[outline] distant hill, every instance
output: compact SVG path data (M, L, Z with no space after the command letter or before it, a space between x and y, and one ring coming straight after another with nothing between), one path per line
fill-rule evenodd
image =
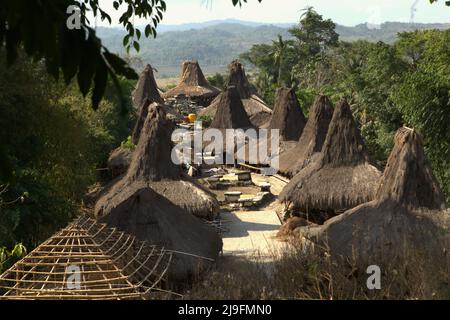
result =
M201 29L221 24L239 24L245 26L253 27L257 27L267 25L271 25L284 28L288 28L294 25L296 23L264 23L258 22L246 21L235 19L227 19L223 20L214 20L203 22L193 23L189 23L174 25L166 25L162 24L158 26L158 31L159 33L171 31L184 31L194 29Z
M381 41L388 43L394 43L399 32L408 32L420 29L445 29L450 28L450 24L444 24L440 23L432 24L410 23L391 22L387 22L380 25L380 28L375 28L369 29L366 24L361 24L351 27L337 25L336 32L340 35L340 39L346 41L366 40L374 42Z
M178 77L181 61L189 59L198 59L206 75L225 71L228 64L242 53L250 49L253 44L269 43L280 34L285 38L289 38L288 28L295 24L278 24L274 25L236 20L231 19L198 23L177 25L161 25L158 30L158 35L156 39L141 39L141 50L139 54L144 63L150 63L160 72L156 73L157 78ZM336 29L343 41L352 41L363 39L370 41L383 41L389 43L394 42L398 32L420 29L444 29L449 28L450 24L417 24L393 22L388 22L381 25L379 29L370 29L364 24L351 27L338 25ZM111 50L124 55L124 50L122 46L123 31L115 28L98 28L97 30L105 45Z

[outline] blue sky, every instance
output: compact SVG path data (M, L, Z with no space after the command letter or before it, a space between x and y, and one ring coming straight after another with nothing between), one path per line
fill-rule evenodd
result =
M303 8L312 6L325 17L333 19L337 23L350 26L365 22L380 23L387 21L395 21L408 22L412 21L425 23L438 22L445 23L450 22L450 7L446 7L443 0L431 5L428 0L263 0L261 4L254 0L250 0L240 8L232 6L231 0L166 0L167 10L163 20L163 24L176 24L207 21L233 18L243 20L260 22L277 23L297 22ZM112 8L112 0L101 0L113 17L117 19Z

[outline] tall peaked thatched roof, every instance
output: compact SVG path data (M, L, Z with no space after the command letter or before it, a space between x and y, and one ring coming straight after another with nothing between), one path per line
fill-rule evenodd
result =
M136 146L139 141L140 136L142 128L144 124L148 114L148 110L152 102L148 99L145 99L139 109L137 120L136 120L132 135L132 141Z
M276 101L274 110L269 124L267 129L280 129L280 140L287 141L293 140L298 141L306 123L306 120L300 107L294 90L290 88L278 88L276 95Z
M151 65L147 64L145 68L141 73L135 89L132 95L133 104L137 110L142 106L146 99L150 100L151 103L155 102L160 103L164 103L164 101L160 95L157 84L154 77L153 69Z
M406 206L415 208L442 209L445 205L445 199L443 194L440 189L439 185L434 176L431 168L426 159L423 149L422 139L416 131L406 128L400 128L395 135L395 145L390 155L382 178L377 193L377 200L391 199Z
M326 138L319 157L307 167L299 172L285 187L280 195L280 199L292 202L296 207L307 211L311 209L339 211L350 208L373 199L381 174L378 169L370 165L365 146L346 100L341 100L335 109L331 120Z
M171 137L174 127L174 123L168 120L162 106L154 104L148 112L146 119L142 128L140 136L127 176L134 180L138 180L142 179L150 181L158 181L164 179L179 179L181 174L181 168L175 165L171 159L171 152L172 148Z
M260 138L256 151L259 155L259 150L267 150L265 155L258 156L258 163L263 164L267 164L273 147L271 143L272 133L271 129L275 129L279 130L279 142L277 151L273 150L273 154L277 156L281 153L293 148L298 140L302 132L306 122L305 118L299 104L294 90L289 88L278 88L276 95L276 101L274 110L270 121L261 127L268 130L266 139ZM243 148L245 149L246 161L251 162L251 158L249 154L250 148L249 144L246 144Z
M118 182L97 202L96 209L96 214L101 215L108 211L110 206L109 201L113 197L129 186L136 183L142 183L149 186L154 190L172 202L197 216L204 217L209 217L215 214L219 209L219 205L214 195L189 177L183 174L179 166L175 165L171 158L172 148L171 136L173 128L172 122L167 119L162 106L153 103L150 109L141 132L139 142L133 154L131 163L125 176Z
M184 61L182 64L181 79L179 84L174 88L169 90L163 94L163 98L168 98L173 97L179 95L185 95L199 102L204 103L209 103L220 93L219 89L211 85L206 79L197 61Z
M256 94L256 90L251 86L245 73L244 67L238 60L234 60L229 66L229 77L228 81L227 86L235 86L239 93L241 99L247 99Z
M377 195L373 201L358 206L337 217L331 219L315 231L313 238L317 241L326 242L333 256L353 257L364 262L373 261L384 262L414 251L429 254L436 264L438 257L450 249L450 233L443 231L450 226L450 212L446 208L443 195L428 163L425 158L421 139L417 131L407 128L402 128L397 131L395 138L395 146L392 151L378 188Z
M134 235L141 240L150 240L154 243L163 244L168 249L186 252L215 260L218 256L222 246L221 240L217 233L194 216L207 217L216 213L219 208L218 200L207 190L183 174L179 168L173 162L171 158L172 145L171 141L172 125L167 119L162 106L153 103L149 111L141 132L140 138L127 174L108 189L96 203L95 212L101 219L109 224ZM175 277L184 279L198 271L198 261L191 256L182 255L176 258Z
M368 162L368 156L366 148L349 106L346 100L342 99L338 104L334 111L329 127L322 151L322 157L320 159L322 166L327 166L336 167L348 165L355 165Z
M235 60L229 66L229 79L226 87L234 86L238 92L245 110L252 124L257 127L261 126L269 121L272 111L256 93L254 89L251 86L246 76L243 65L239 61ZM201 116L207 116L214 117L217 110L217 106L219 101L219 97L216 97L208 107L202 110L199 114Z
M326 96L322 95L317 97L310 109L309 117L298 142L294 148L288 150L280 155L280 172L285 175L292 177L312 161L314 157L320 153L327 134L329 125L333 114L333 108L329 99Z
M112 151L109 157L108 162L108 167L112 172L112 176L115 177L127 172L129 166L132 160L132 155L133 151L131 149L120 146ZM137 145L139 141L141 133L143 127L148 114L149 108L152 102L146 98L138 110L138 116L132 133L131 140L134 145ZM169 121L169 129L172 128ZM165 105L164 108L168 108Z
M209 128L225 129L248 128L252 126L243 106L238 92L236 88L231 86L219 95L218 100L217 107L217 111L211 124Z

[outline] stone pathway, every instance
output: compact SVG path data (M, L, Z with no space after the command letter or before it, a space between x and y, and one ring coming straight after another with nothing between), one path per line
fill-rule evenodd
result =
M222 235L223 239L223 251L224 255L244 256L247 258L257 258L270 259L277 255L275 254L286 244L275 239L277 233L281 224L279 219L275 212L269 210L267 211L239 211L222 213L222 219L226 221L224 225L226 232Z

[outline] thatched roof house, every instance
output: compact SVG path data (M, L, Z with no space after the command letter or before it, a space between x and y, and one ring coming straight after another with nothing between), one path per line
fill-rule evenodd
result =
M235 129L240 128L244 129L252 127L252 125L241 101L238 91L235 86L230 86L218 96L217 101L217 110L211 123L210 128L221 129Z
M243 65L239 61L235 60L229 66L229 79L226 87L235 86L241 99L246 112L250 120L254 126L258 127L266 123L270 120L272 111L257 94L250 84L246 76ZM199 113L200 116L209 116L213 118L216 112L219 101L218 96L210 105Z
M276 101L274 110L270 121L265 125L261 127L268 130L266 139L261 138L256 150L266 150L262 145L266 143L267 150L267 155L269 155L272 149L271 140L271 131L269 130L275 129L279 130L279 142L277 155L295 146L302 132L306 122L305 118L299 104L294 90L289 88L278 88L276 95ZM249 153L249 145L246 143L245 148L246 161L250 160ZM259 159L258 155L258 162L266 164L268 163L268 159Z
M171 136L173 129L173 123L167 120L162 106L154 104L150 108L148 115L141 131L140 137L129 168L125 177L111 188L108 193L97 202L96 209L97 214L102 215L101 212L108 208L109 204L109 198L115 196L114 191L121 192L122 189L131 184L138 182L143 182L175 204L196 216L206 218L212 217L219 209L219 205L214 195L208 190L183 173L180 167L174 164L171 158L172 147Z
M148 115L142 129L139 142L133 154L133 159L126 175L106 190L96 204L95 209L96 215L111 226L115 226L136 236L138 239L160 244L171 250L181 251L215 260L222 248L222 243L218 234L199 219L193 216L207 217L216 213L219 208L218 202L212 193L182 173L181 169L173 163L171 156L172 144L170 139L173 127L172 122L168 121L161 105L153 104L149 110ZM176 278L185 278L197 271L199 262L191 256L184 255L176 257ZM208 265L208 260L203 260Z
M318 159L302 170L286 185L280 195L280 200L290 202L296 207L303 211L318 210L326 211L331 210L335 212L350 208L373 199L381 174L379 170L369 163L367 151L348 104L346 100L341 100L335 109L324 144Z
M285 175L291 177L293 176L314 160L320 153L327 134L329 125L333 114L333 108L329 99L325 96L322 95L317 97L310 109L308 120L297 143L294 148L292 148L280 154L280 172Z
M300 137L306 123L306 120L299 104L294 90L290 88L279 88L276 93L276 102L271 119L266 128L269 129L279 129L280 136L280 140L285 141L297 141Z
M133 150L120 146L113 150L110 155L108 159L108 168L111 170L113 178L119 176L123 174L127 171L132 159ZM135 145L137 145L139 141L141 133L143 127L152 103L149 99L145 99L142 105L138 110L138 114L132 134L131 138L131 142ZM175 116L175 112L166 105L164 105L164 110L165 108L167 118L170 119Z
M220 93L219 89L211 85L206 79L197 61L184 61L182 64L181 78L180 83L176 87L169 90L162 95L164 99L180 95L184 95L202 105L207 105Z
M148 63L147 65L140 75L135 89L132 94L132 99L134 107L139 110L144 103L147 98L152 104L153 102L160 103L164 103L164 101L160 95L157 84L155 80L152 66Z
M332 218L319 228L318 237L321 242L327 242L330 252L335 256L352 257L363 262L372 261L384 262L405 254L411 253L411 249L430 254L434 260L450 249L450 235L448 231L450 226L450 212L446 208L445 199L425 157L421 138L416 131L408 128L400 128L395 135L395 145L389 157L385 171L379 185L375 199L347 211L342 215Z

